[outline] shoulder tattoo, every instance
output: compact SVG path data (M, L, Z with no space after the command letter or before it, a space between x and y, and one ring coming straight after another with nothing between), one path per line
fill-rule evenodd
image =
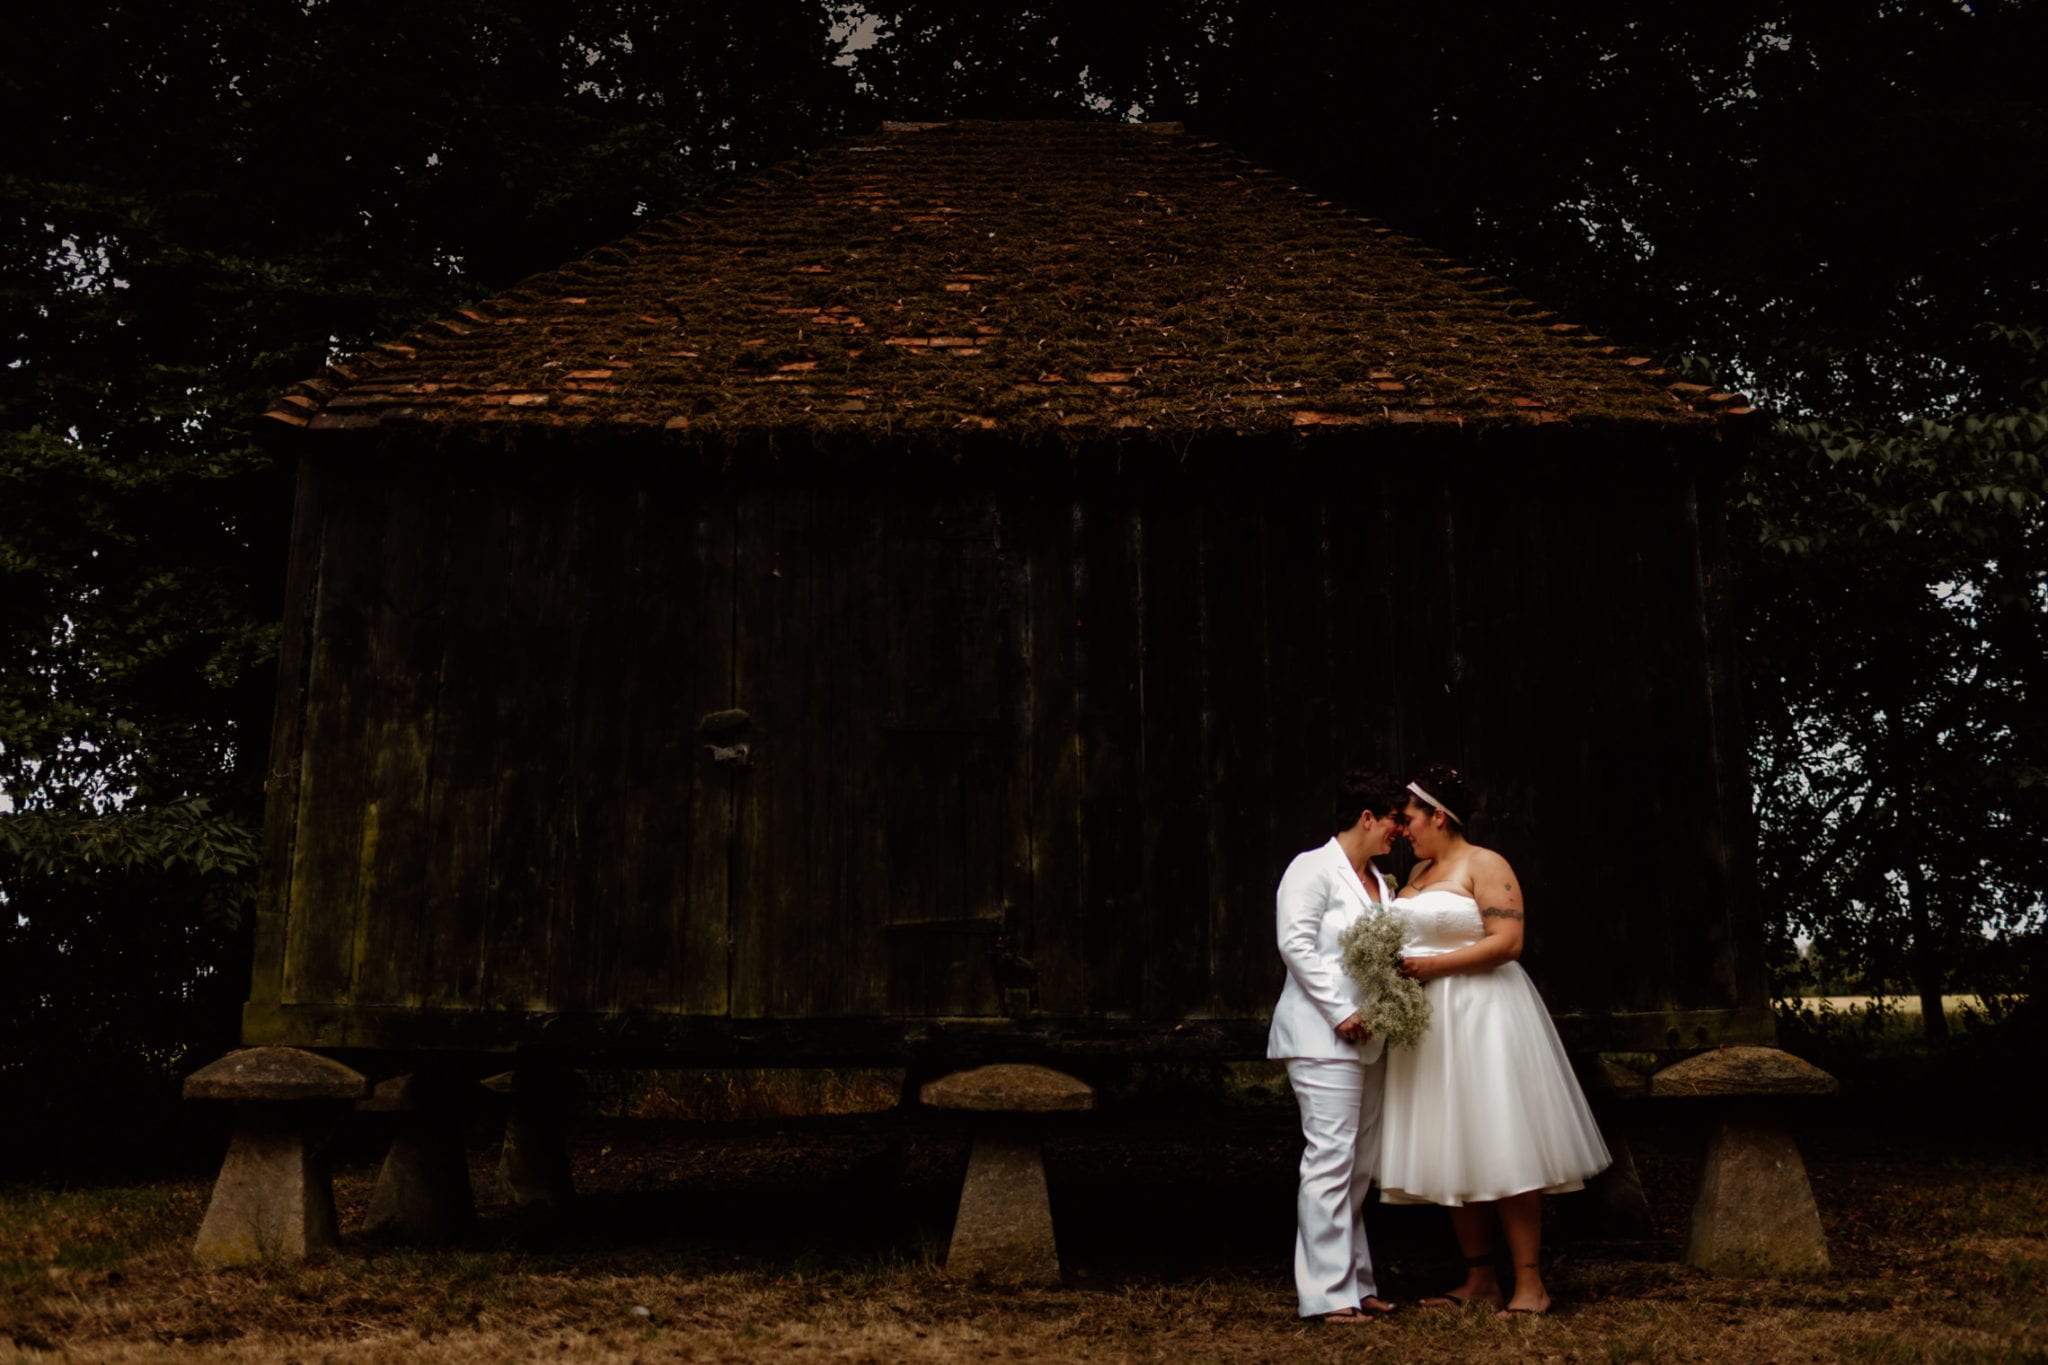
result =
M1492 907L1481 909L1482 918L1497 918L1518 921L1524 920L1523 911Z

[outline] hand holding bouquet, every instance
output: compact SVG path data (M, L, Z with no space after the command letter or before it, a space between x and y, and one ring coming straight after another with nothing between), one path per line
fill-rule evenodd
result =
M1340 963L1347 974L1360 988L1363 998L1359 1014L1360 1023L1372 1034L1383 1038L1389 1046L1413 1046L1428 1031L1431 1010L1420 983L1401 974L1400 968L1403 934L1399 919L1389 914L1367 913L1339 934Z

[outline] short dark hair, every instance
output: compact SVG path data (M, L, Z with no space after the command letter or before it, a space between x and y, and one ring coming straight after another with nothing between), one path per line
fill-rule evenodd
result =
M1451 827L1462 830L1475 811L1476 797L1470 786L1454 766L1444 763L1428 763L1413 777L1413 784L1429 792L1434 801L1414 798L1420 806L1443 810ZM1413 793L1404 789L1404 796L1413 797Z
M1351 828L1362 812L1370 811L1377 815L1385 815L1400 810L1407 794L1398 779L1378 770L1350 769L1340 778L1333 807L1333 832L1340 833Z

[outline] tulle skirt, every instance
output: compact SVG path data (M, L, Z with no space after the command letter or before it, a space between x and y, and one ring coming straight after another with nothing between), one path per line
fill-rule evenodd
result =
M1539 993L1519 964L1511 962L1489 971L1447 976L1425 983L1432 1014L1428 1033L1413 1047L1389 1048L1378 1182L1388 1202L1454 1205L1492 1200L1533 1190L1554 1193L1576 1190L1612 1160Z

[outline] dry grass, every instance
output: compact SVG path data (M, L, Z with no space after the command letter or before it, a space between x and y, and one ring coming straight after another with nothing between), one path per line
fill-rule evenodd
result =
M1899 1137L1847 1117L1814 1128L1806 1142L1838 1269L1823 1280L1712 1280L1674 1262L1695 1136L1673 1122L1642 1128L1635 1144L1663 1231L1653 1242L1597 1241L1559 1226L1551 1278L1570 1310L1544 1321L1418 1312L1355 1329L1298 1324L1285 1265L1291 1136L1280 1110L1191 1122L1112 1120L1054 1144L1050 1158L1071 1279L1061 1290L1012 1291L952 1283L938 1271L948 1190L959 1176L960 1139L879 1117L728 1126L593 1122L576 1151L588 1207L574 1226L543 1230L486 1201L484 1231L465 1249L424 1252L350 1244L315 1265L212 1274L193 1267L185 1250L204 1203L204 1182L64 1191L21 1187L0 1194L0 1337L21 1360L456 1361L1454 1360L1633 1361L2010 1361L2047 1359L2048 1188L2037 1140ZM1381 1220L1381 1255L1396 1294L1425 1292L1443 1272L1440 1228L1428 1217ZM345 1227L359 1217L374 1169L348 1165L337 1184ZM487 1145L477 1143L477 1188L490 1189Z

